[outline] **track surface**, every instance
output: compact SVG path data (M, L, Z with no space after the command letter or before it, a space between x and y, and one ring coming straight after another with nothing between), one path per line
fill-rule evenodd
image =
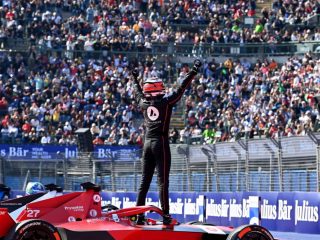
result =
M272 235L276 238L280 240L320 240L320 233L319 235L315 234L305 234L299 233L285 232L281 232L271 231Z

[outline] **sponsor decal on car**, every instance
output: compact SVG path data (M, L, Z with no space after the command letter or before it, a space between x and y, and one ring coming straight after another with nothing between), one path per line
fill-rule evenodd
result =
M73 216L69 216L68 218L68 222L75 222L76 220L77 219Z
M97 194L96 194L92 196L94 197L93 198L94 202L98 203L99 202L101 201L101 196Z
M89 215L92 217L96 217L98 213L97 212L95 209L91 209L89 212Z
M82 212L84 211L84 206L79 206L81 205L77 206L66 206L63 208L67 211Z
M112 218L114 222L120 222L120 220L117 214L112 214Z

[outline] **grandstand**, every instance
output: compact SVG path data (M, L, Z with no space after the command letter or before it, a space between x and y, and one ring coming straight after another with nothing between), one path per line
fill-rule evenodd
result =
M287 2L278 0L253 1L147 1L87 1L19 1L1 1L0 56L0 94L1 142L4 147L21 145L34 146L76 146L77 140L76 131L81 128L90 129L95 147L142 146L144 134L144 127L141 114L135 101L130 72L136 66L145 78L155 74L163 79L168 91L173 91L195 58L203 58L204 64L201 73L193 82L180 104L175 107L170 128L175 129L175 137L171 137L173 157L172 180L180 184L171 184L171 190L182 191L273 191L282 190L319 191L319 165L320 157L318 149L319 114L317 98L320 88L320 8L317 0ZM28 159L2 154L0 172L0 182L10 182L14 188L22 189L26 179L60 183L67 189L76 189L80 182L87 180L95 181L108 190L135 191L139 177L140 161L117 161L117 154L106 162L92 154L82 153L71 157L55 152L51 154L59 161L46 161L43 157ZM298 156L289 146L302 146ZM207 139L204 134L206 130L211 132ZM16 160L25 163L16 165ZM151 189L157 189L154 182Z

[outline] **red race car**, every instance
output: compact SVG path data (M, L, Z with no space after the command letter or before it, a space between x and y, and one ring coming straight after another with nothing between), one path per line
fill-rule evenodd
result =
M6 235L9 229L17 223L21 221L21 217L22 213L25 213L28 204L38 202L36 201L41 201L45 200L62 195L62 188L54 184L45 185L47 192L42 192L13 199L6 200L0 202L0 239Z
M162 211L158 208L154 206L143 206L130 208L118 209L108 205L108 212L104 212L101 207L100 187L89 183L81 184L87 190L84 192L75 192L27 204L25 209L21 213L15 221L11 218L7 208L0 209L0 238L7 240L91 240L118 240L122 239L129 240L146 239L160 240L173 239L196 240L272 240L274 239L268 230L258 225L247 225L236 228L199 223L194 222L192 223L180 224L175 221L170 225L164 225L160 222L149 218L144 225L136 225L136 217L138 214L151 212L156 213L162 216Z

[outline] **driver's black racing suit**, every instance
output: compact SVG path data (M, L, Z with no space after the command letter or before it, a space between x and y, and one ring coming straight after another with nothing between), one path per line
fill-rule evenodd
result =
M137 206L145 205L145 200L156 167L158 174L158 180L159 196L161 205L164 215L169 215L169 198L168 194L169 180L169 175L171 163L171 156L168 137L170 121L173 107L176 102L180 100L187 87L188 87L196 74L198 68L194 67L188 72L181 84L176 91L166 95L161 95L156 97L146 98L143 93L136 76L134 76L136 96L136 99L143 112L146 130L145 139L142 156L142 176L137 198Z

